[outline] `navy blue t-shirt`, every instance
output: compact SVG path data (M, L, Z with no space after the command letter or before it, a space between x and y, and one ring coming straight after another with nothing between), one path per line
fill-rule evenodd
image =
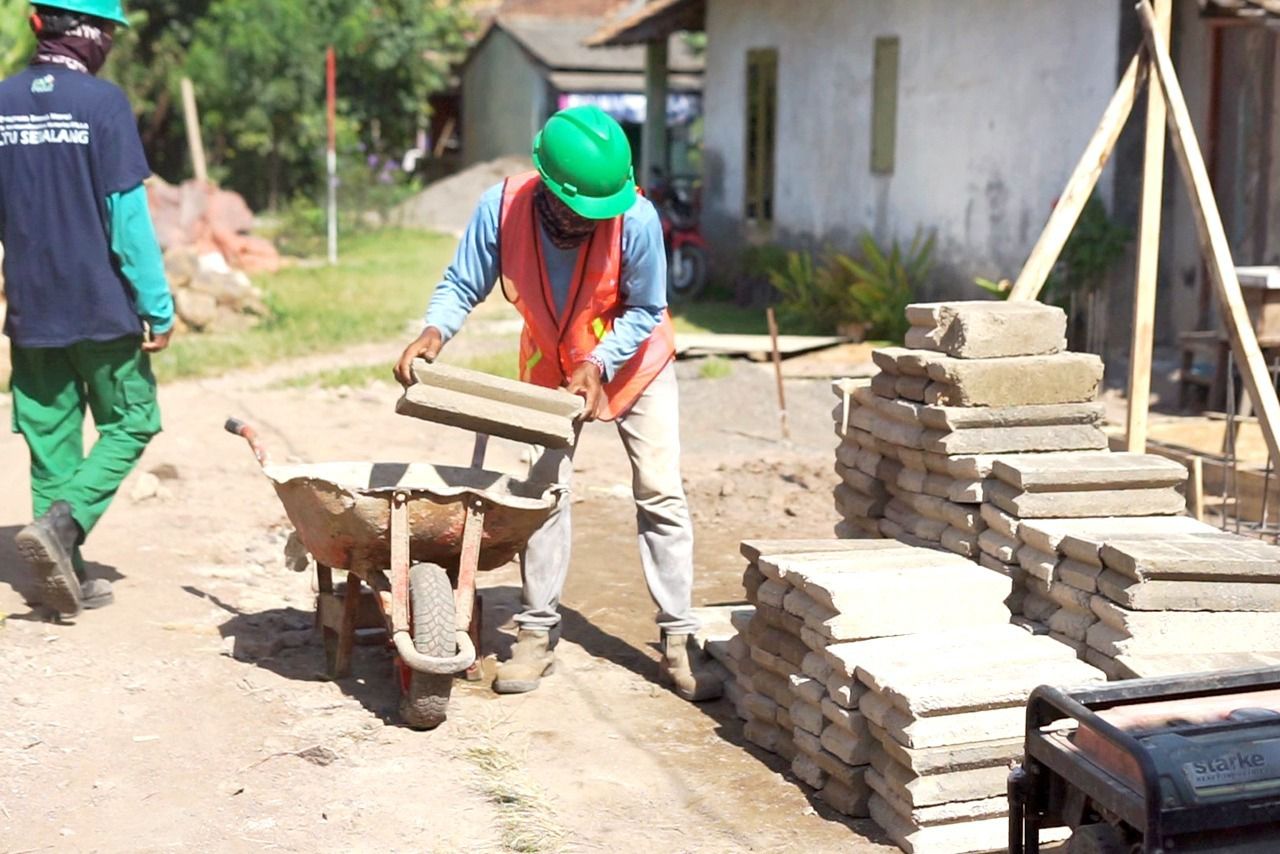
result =
M134 304L132 290L111 251L106 197L138 187L150 174L133 115L124 93L115 85L70 68L38 64L0 83L0 239L5 251L3 268L8 308L4 332L21 347L60 347L87 340L106 341L143 332Z

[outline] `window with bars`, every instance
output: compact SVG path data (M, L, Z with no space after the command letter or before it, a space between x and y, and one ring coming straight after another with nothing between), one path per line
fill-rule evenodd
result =
M777 88L777 50L772 48L748 50L747 55L746 84L747 107L746 114L745 217L749 225L766 227L772 224L774 212L774 177Z

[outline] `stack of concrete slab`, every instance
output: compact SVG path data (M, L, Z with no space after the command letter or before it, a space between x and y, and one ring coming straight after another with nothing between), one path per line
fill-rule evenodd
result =
M1158 531L1180 529L1184 523L1164 521L1185 510L1185 500L1178 489L1186 480L1185 467L1158 456L1123 453L1072 452L1013 456L994 460L983 517L991 527L983 535L984 557L1021 569L1027 590L1022 603L1022 615L1046 626L1056 640L1069 644L1084 658L1086 634L1097 618L1090 605L1092 582L1076 560L1066 560L1059 552L1063 537L1055 539L1048 534L1065 520L1100 516L1131 520L1101 525L1102 530L1137 531L1146 526ZM1042 519L1053 520L1046 529L1037 529L1034 523Z
M811 550L812 543L744 543L743 552L761 573L756 594L757 610L745 638L755 667L747 702L749 739L784 756L790 747L793 773L832 807L848 815L865 815L867 791L864 780L871 738L857 709L859 691L850 673L833 674L824 653L830 644L951 627L1006 625L1011 615L1003 603L1011 591L1011 579L976 566L966 559L937 550L912 547L887 540L846 540L827 543L823 551ZM774 729L768 726L772 712Z
M1266 654L1280 652L1280 547L1242 536L1221 532L1177 535L1108 536L1100 548L1098 565L1080 562L1084 585L1091 583L1093 592L1088 602L1098 621L1088 629L1086 659L1118 679L1144 667L1143 660L1193 651L1199 654ZM1091 555L1085 542L1066 538L1065 547L1083 557Z
M834 672L856 677L860 690L859 710L875 742L869 752L871 768L866 772L871 816L902 849L918 854L1002 851L1007 841L1007 776L1009 763L1022 755L1025 721L1025 701L1036 685L1047 684L1068 687L1102 681L1105 675L1076 658L1068 648L1014 626L993 626L925 633L829 646L825 652Z
M863 472L882 480L886 494L880 532L919 545L936 545L977 560L983 551L981 539L987 525L979 509L986 499L993 458L999 455L1105 448L1108 440L1101 428L1104 411L1095 400L1103 368L1097 356L1062 352L1065 316L1060 309L1031 303L965 302L912 305L906 310L913 327L908 343L916 348L883 348L872 353L880 372L868 385L851 389L844 456L864 463Z
M901 464L861 445L856 437L848 436L850 419L861 406L857 395L869 385L869 380L840 379L834 382L832 387L838 401L833 413L837 436L842 440L836 451L835 471L839 479L834 492L835 505L841 519L836 528L836 536L844 538L880 537L880 521L890 497L887 484L896 482Z

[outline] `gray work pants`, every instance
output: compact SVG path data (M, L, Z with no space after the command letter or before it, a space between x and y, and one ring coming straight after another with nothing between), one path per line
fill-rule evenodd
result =
M657 622L663 633L674 634L697 631L698 622L691 612L693 565L692 525L680 472L679 411L675 363L668 365L641 395L631 410L615 423L631 464L641 563L650 595L658 608ZM567 494L543 526L531 537L521 558L523 585L523 611L514 618L523 629L550 630L560 622L558 609L570 562L571 544L571 501ZM542 449L530 472L531 479L568 485L572 475L573 449L561 450Z

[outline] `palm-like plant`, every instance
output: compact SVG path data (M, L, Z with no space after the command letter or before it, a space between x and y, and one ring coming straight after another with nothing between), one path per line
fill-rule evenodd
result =
M859 262L846 255L834 255L830 272L844 280L831 291L840 296L839 316L847 320L865 323L869 337L901 341L909 328L904 309L916 299L916 290L932 268L932 256L935 240L933 236L917 235L905 252L895 240L887 253L867 234L860 241L862 258Z

